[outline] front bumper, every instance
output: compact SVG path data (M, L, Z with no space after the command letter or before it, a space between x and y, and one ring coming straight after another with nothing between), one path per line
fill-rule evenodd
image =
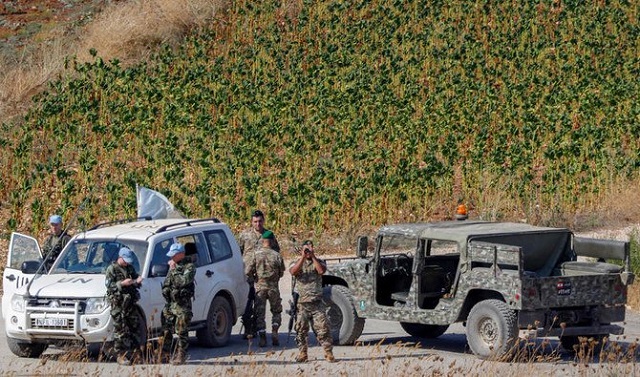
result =
M109 309L97 314L85 314L80 310L81 304L77 302L71 307L59 307L27 306L25 312L17 312L9 311L5 317L5 326L7 337L34 342L55 343L61 340L77 340L89 343L99 343L112 340L113 327Z

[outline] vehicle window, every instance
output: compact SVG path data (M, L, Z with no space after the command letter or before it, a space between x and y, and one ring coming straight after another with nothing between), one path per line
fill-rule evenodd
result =
M418 241L416 238L398 235L392 235L388 236L384 236L381 241L380 255L384 255L403 254L412 255L416 252L418 245Z
M147 242L104 239L100 240L80 239L72 242L65 249L52 268L52 273L76 273L99 274L104 273L109 264L117 260L120 248L127 247L131 249L134 253L135 258L132 264L136 271L140 274L140 260L144 261L146 253Z
M197 267L203 266L211 263L211 258L209 254L207 246L203 234L199 233L191 235L177 237L177 241L185 245L185 249L189 252L189 248L188 244L194 244L196 251L196 258L193 258Z
M166 255L169 251L170 247L174 242L173 238L169 238L156 243L154 248L151 263L149 268L155 265L166 265L170 258Z
M218 262L232 257L232 250L225 233L223 230L212 230L204 233L211 257L212 262Z
M428 240L427 245L426 255L440 255L454 253L459 253L458 247L458 243L454 241L432 240Z
M38 251L38 244L36 240L30 237L14 233L11 240L12 254L10 257L10 267L16 269L20 269L23 262L32 260L35 261L43 261Z

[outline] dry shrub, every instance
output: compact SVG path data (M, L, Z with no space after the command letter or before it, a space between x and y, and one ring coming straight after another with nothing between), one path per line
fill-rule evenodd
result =
M148 57L153 50L161 43L178 44L191 31L202 27L210 23L219 11L225 9L229 0L143 0L139 1L122 1L110 3L90 22L82 29L73 29L63 23L42 36L42 42L22 50L20 54L15 56L0 56L0 122L7 121L27 111L29 98L41 90L44 84L62 72L65 58L76 55L80 61L92 60L89 51L94 48L105 61L117 58L123 63L134 64Z
M149 0L147 1L131 1L114 4L99 15L96 20L87 26L78 51L78 57L81 61L90 59L89 50L93 48L97 50L99 55L107 60L117 58L124 62L136 62L147 58L157 45L164 43L178 44L186 34L193 30L204 26L214 18L218 10L225 8L226 0L211 1L207 0Z
M20 54L15 56L4 56L0 64L0 113L5 115L0 117L0 121L8 120L8 117L24 112L28 105L27 100L44 84L62 70L64 63L64 58L69 52L69 42L62 38L42 42L38 47L24 51Z
M577 229L588 229L608 227L616 227L626 224L636 224L640 223L640 201L638 201L637 187L640 181L640 177L625 178L623 177L605 185L603 192L597 197L592 206L589 206L575 216L573 227Z
M628 287L627 300L627 306L633 310L636 311L640 311L640 284L637 283L639 282L636 282Z

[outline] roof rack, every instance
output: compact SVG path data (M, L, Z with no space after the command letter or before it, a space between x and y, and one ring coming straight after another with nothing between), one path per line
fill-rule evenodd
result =
M215 223L220 223L220 220L216 218L206 218L208 219L204 219L190 220L182 222L166 225L159 228L155 231L156 234L178 227L182 226L186 227L191 226L198 225L202 223L212 222Z
M146 221L151 220L153 219L149 216L144 216L146 217L141 217L125 219L116 220L108 222L100 223L88 229L88 231L89 231L109 226L119 224L127 223L137 221Z

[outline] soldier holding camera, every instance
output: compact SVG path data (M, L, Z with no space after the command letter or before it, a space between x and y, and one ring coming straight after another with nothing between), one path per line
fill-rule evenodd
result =
M327 307L323 300L322 285L322 275L326 270L326 263L315 256L313 242L308 240L303 243L301 256L290 269L290 273L296 280L296 286L299 296L297 308L298 316L295 326L296 332L296 341L300 352L296 358L296 362L306 362L308 358L308 337L309 327L311 323L319 341L325 352L325 359L330 362L334 362L335 358L332 351L333 340L326 313Z

